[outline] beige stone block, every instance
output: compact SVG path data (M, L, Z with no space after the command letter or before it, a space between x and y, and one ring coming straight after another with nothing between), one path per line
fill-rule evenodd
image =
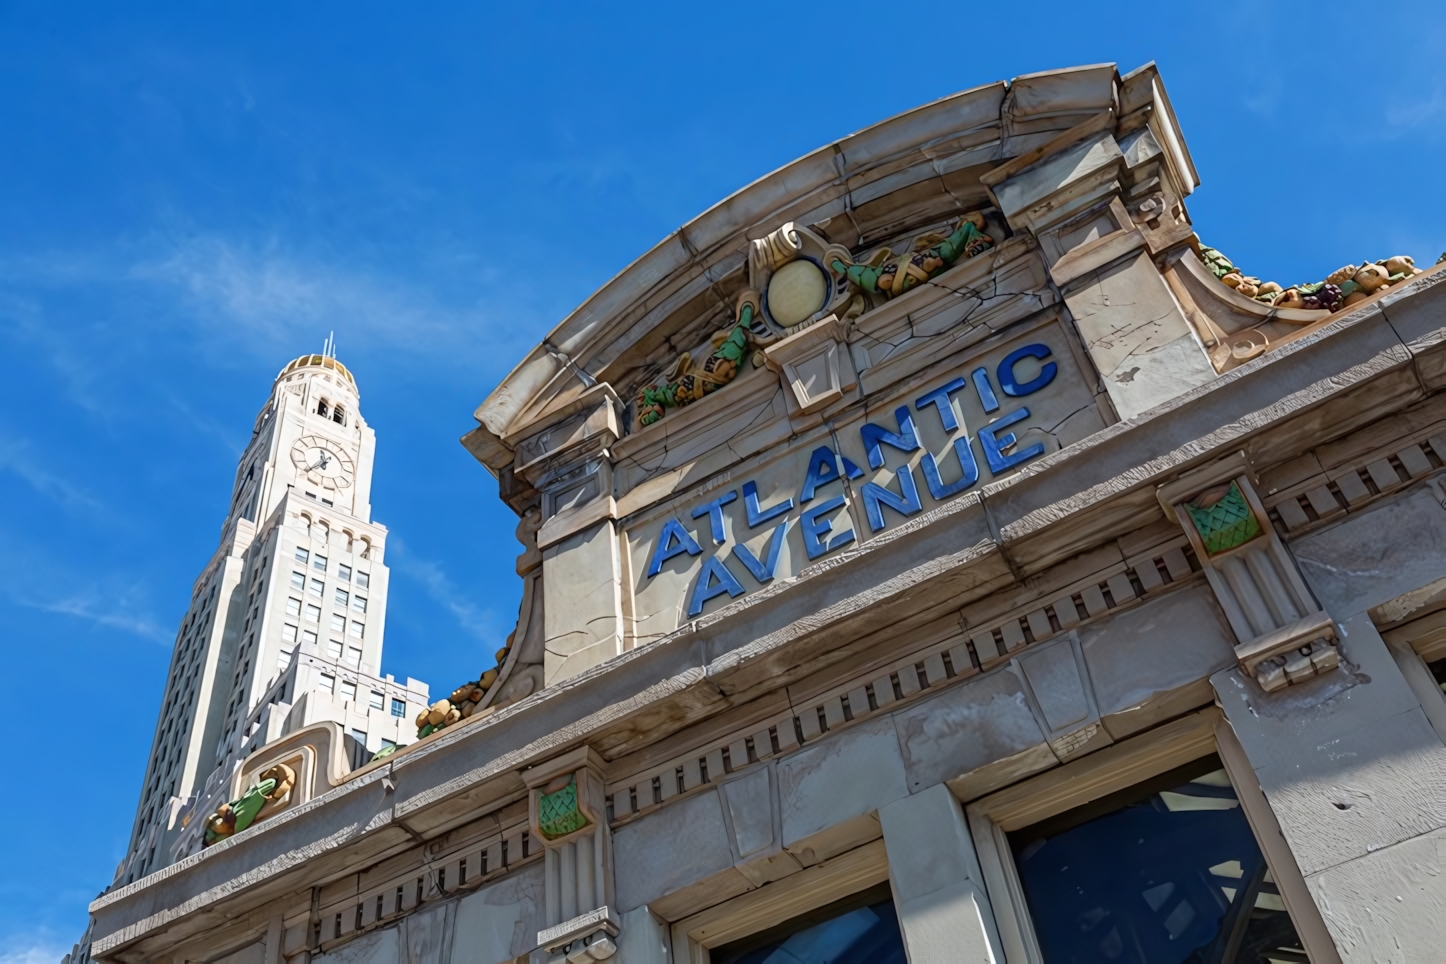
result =
M911 791L954 778L1044 742L1044 736L1028 704L1021 681L1007 666L955 685L892 714Z
M1153 558L1145 558L1140 560L1134 565L1133 569L1143 588L1147 594L1163 586L1164 581Z
M545 550L543 567L545 644L544 673L547 685L569 678L620 653L622 640L621 604L620 547L612 522L604 522Z
M1326 518L1340 513L1342 509L1335 496L1326 486L1320 486L1306 492L1306 496L1312 507L1320 518Z
M728 748L730 765L731 770L738 770L749 765L749 756L746 738L741 738L730 743Z
M1172 579L1177 581L1189 577L1192 572L1189 562L1181 548L1177 547L1168 550L1163 554L1162 558Z
M715 747L706 752L704 761L709 782L716 782L724 776L725 770L722 747Z
M1367 464L1366 470L1377 487L1384 493L1400 486L1403 482L1394 468L1386 459L1380 459Z
M1446 937L1446 888L1441 883L1446 870L1446 831L1439 830L1417 836L1380 851L1364 855L1307 878L1307 883L1343 960L1409 962L1438 960Z
M798 716L802 736L805 742L811 742L819 738L823 731L822 724L816 707L808 706L800 710Z
M1005 621L1000 628L1004 645L1007 651L1012 651L1023 645L1026 640L1021 623L1018 618L1012 618Z
M871 816L879 807L907 795L903 763L892 719L886 716L831 734L816 746L807 747L777 764L784 845L806 864L813 863L801 851L811 847L817 860L826 859L825 853L852 839L855 845L877 836L877 821ZM835 835L829 834L835 827L852 821ZM864 817L869 820L862 824L855 822ZM858 834L870 834L859 840Z
M824 719L825 725L830 729L835 729L845 723L845 717L841 697L835 696L823 702Z
M891 887L910 964L955 964L960 961L1002 961L1003 957L976 852L959 803L942 783L882 808L879 815L889 862Z
M1335 479L1337 487L1349 505L1355 505L1372 498L1372 493L1362 480L1358 472L1352 468Z
M1429 460L1419 444L1413 444L1401 450L1397 455L1411 478L1415 479L1430 473L1433 469Z
M887 675L873 681L872 687L876 704L881 710L894 702L896 698L893 683L891 677Z
M1116 605L1121 605L1135 599L1136 595L1132 584L1127 575L1123 573L1117 573L1106 581Z
M1068 629L1080 623L1082 619L1071 596L1066 595L1055 600L1052 604L1057 618L1063 628Z
M860 686L848 692L847 697L851 716L855 719L868 715L871 711L866 687Z
M900 668L897 673L900 691L905 699L922 690L917 670L916 664L909 664Z
M612 836L616 898L619 912L626 912L691 885L718 872L733 869L734 857L718 791L709 789L642 816L615 831Z
M967 675L975 671L967 643L960 643L949 650L950 659L957 675Z
M1309 523L1309 518L1301 507L1296 497L1290 497L1279 503L1276 507L1279 514L1287 529L1292 531Z
M1109 610L1100 588L1096 585L1090 585L1081 590L1080 596L1090 617L1096 617Z
M1006 654L1007 650L1000 646L996 641L992 631L987 630L982 632L975 633L972 637L976 652L982 662L988 662Z
M948 677L941 653L932 653L923 662L925 676L930 686L938 685Z
M1025 617L1031 633L1036 641L1045 639L1052 635L1054 631L1047 614L1042 609L1029 612Z

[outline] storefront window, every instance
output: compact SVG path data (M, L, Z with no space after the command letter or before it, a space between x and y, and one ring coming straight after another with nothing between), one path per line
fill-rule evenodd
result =
M1306 957L1234 791L1218 759L1214 756L1009 835L1039 945L1048 964L1241 964L1307 961Z
M710 951L710 964L905 964L906 958L899 927L888 885L883 885L827 906L766 931Z

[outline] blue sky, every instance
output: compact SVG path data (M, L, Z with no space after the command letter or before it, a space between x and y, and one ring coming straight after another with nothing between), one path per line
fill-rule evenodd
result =
M1082 63L1158 61L1204 183L1188 204L1200 234L1253 273L1287 282L1319 278L1345 262L1407 252L1428 265L1445 249L1446 29L1440 18L1338 3L936 5L676 4L626 8L615 4L136 3L117 4L0 3L0 624L18 761L0 808L9 857L0 876L0 962L58 959L84 927L85 906L109 881L126 843L173 638L195 576L215 548L237 458L278 368L334 331L378 438L373 514L390 528L391 593L384 670L447 689L486 666L516 617L514 517L497 501L495 484L457 443L475 406L528 348L584 297L670 231L738 187L828 141L937 96L1020 73Z

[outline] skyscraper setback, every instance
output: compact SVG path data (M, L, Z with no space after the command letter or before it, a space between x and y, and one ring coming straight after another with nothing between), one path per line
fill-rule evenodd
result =
M384 556L387 529L371 520L370 489L376 436L360 414L358 389L351 372L329 352L300 356L279 372L240 461L218 547L195 582L189 609L181 621L126 858L117 870L116 884L130 882L199 850L206 816L229 798L233 773L251 752L293 730L325 719L340 726L354 767L390 743L409 742L415 731L408 722L426 704L427 686L411 679L402 684L379 675L388 582Z

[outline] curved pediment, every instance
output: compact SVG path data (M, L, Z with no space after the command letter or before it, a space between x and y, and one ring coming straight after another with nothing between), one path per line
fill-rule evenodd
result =
M791 225L827 246L837 246L863 264L886 248L897 254L931 233L946 236L965 214L980 211L1000 235L1009 233L989 186L980 178L1013 159L1025 159L1065 133L1106 112L1119 127L1152 125L1165 148L1163 167L1176 197L1190 193L1197 180L1152 64L1121 78L1113 65L1093 65L1028 75L963 91L901 114L821 148L739 190L685 225L623 270L558 325L475 411L480 427L466 443L495 473L509 464L518 441L547 424L568 417L578 397L595 384L606 383L627 407L642 388L662 383L685 352L700 362L708 353L712 337L735 323L739 296L751 288L750 259L753 246ZM625 433L639 426L636 411L623 415Z

